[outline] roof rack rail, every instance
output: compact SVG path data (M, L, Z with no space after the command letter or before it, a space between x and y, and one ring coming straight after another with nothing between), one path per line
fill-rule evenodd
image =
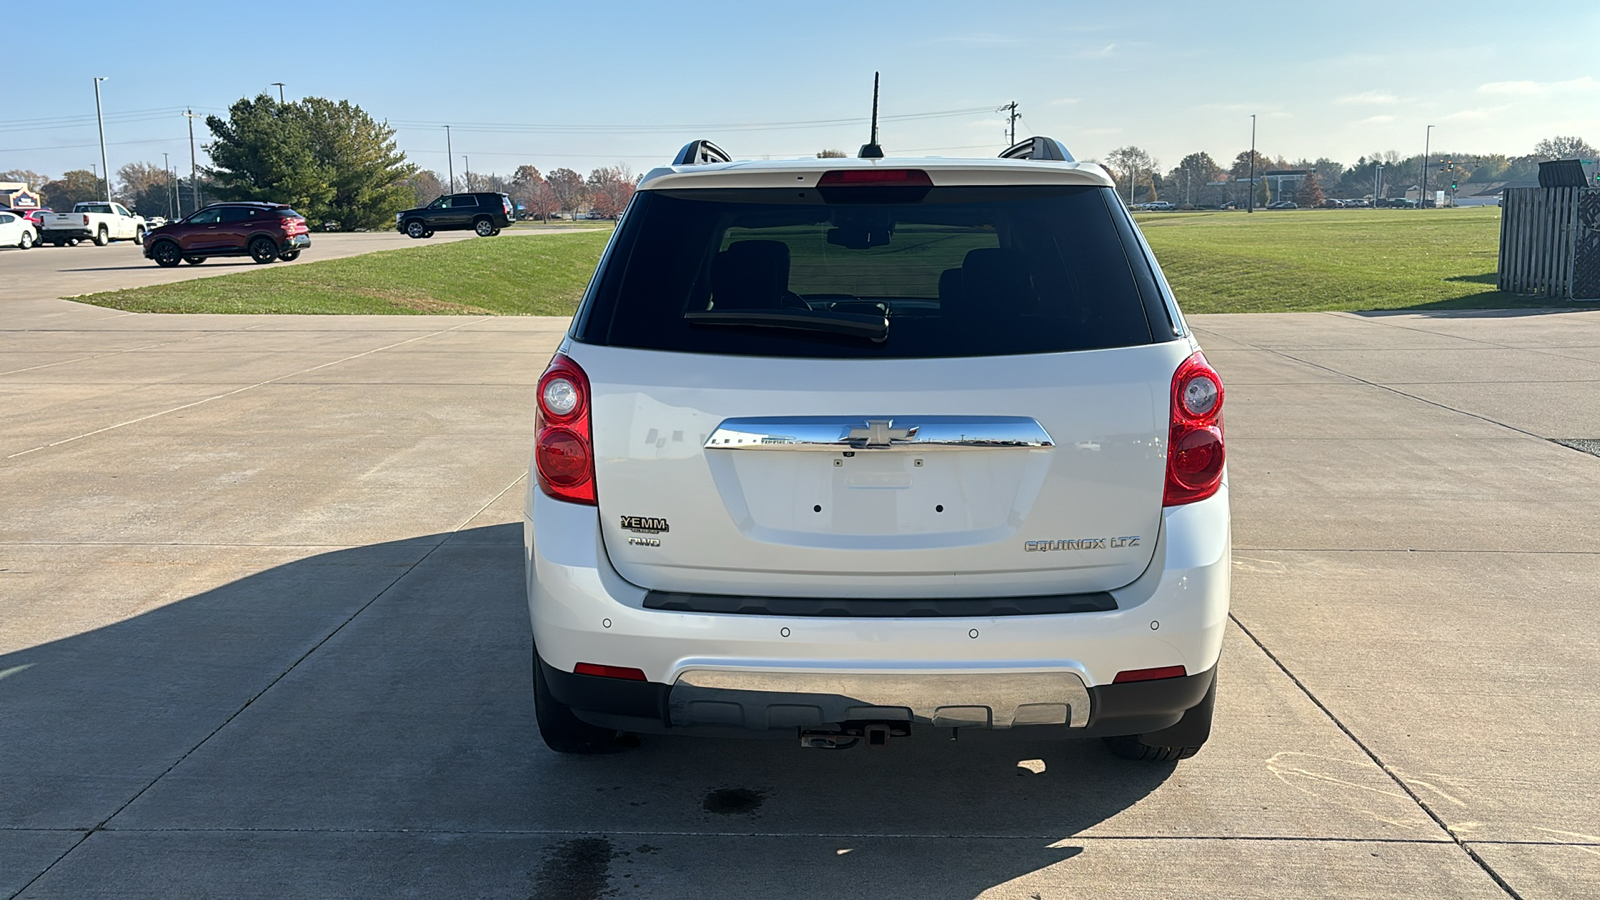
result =
M733 162L731 157L717 145L707 140L696 140L690 142L683 147L671 163L675 166Z
M1074 162L1074 158L1061 142L1052 138L1041 136L1035 136L1019 142L999 154L1000 158Z

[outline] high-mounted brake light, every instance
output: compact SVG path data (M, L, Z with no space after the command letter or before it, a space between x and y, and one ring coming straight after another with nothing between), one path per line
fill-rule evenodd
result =
M926 171L914 169L894 169L862 168L858 169L830 170L822 175L817 184L818 188L827 187L854 186L884 186L933 187L933 182Z
M1179 366L1172 379L1171 408L1164 501L1164 506L1175 506L1195 502L1212 496L1219 490L1225 458L1222 412L1224 392L1220 377L1200 352L1196 352Z
M574 671L576 674L636 681L648 681L647 677L642 670L635 668L604 665L580 662L576 664Z
M587 376L579 365L564 354L557 354L539 381L537 394L535 464L539 486L548 495L559 500L588 505L597 504L590 416L590 390Z

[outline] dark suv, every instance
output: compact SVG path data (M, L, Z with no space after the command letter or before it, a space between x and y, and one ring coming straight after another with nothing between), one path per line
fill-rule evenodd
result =
M416 239L431 237L436 231L472 229L477 235L485 237L497 234L513 220L514 209L508 194L495 192L475 192L441 196L426 207L402 211L396 215L396 229Z
M249 256L257 263L269 263L279 259L290 261L311 244L306 219L287 205L260 202L230 202L210 205L185 218L149 231L144 242L143 254L163 267L175 267L182 261L194 265L216 256Z

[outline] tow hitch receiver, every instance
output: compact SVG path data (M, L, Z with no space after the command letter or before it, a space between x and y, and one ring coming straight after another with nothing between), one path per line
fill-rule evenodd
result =
M886 747L891 737L905 737L910 735L910 724L906 722L846 722L833 731L805 730L800 732L801 747L813 749L851 749L864 741L868 747Z

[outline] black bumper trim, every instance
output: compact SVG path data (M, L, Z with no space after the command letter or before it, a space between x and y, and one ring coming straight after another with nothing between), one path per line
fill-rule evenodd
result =
M897 618L904 617L979 617L1059 614L1114 611L1118 608L1115 599L1107 592L990 598L897 599L805 598L764 597L671 592L652 590L645 595L644 608L666 611L777 616L857 617Z
M1171 727L1188 711L1201 703L1215 678L1216 668L1186 677L1090 687L1091 709L1087 727L1072 729L1046 725L1063 737L1100 737L1148 733ZM600 717L618 727L643 729L647 725L662 729L671 728L668 701L672 686L664 683L630 681L558 671L536 657L551 696L577 713Z

